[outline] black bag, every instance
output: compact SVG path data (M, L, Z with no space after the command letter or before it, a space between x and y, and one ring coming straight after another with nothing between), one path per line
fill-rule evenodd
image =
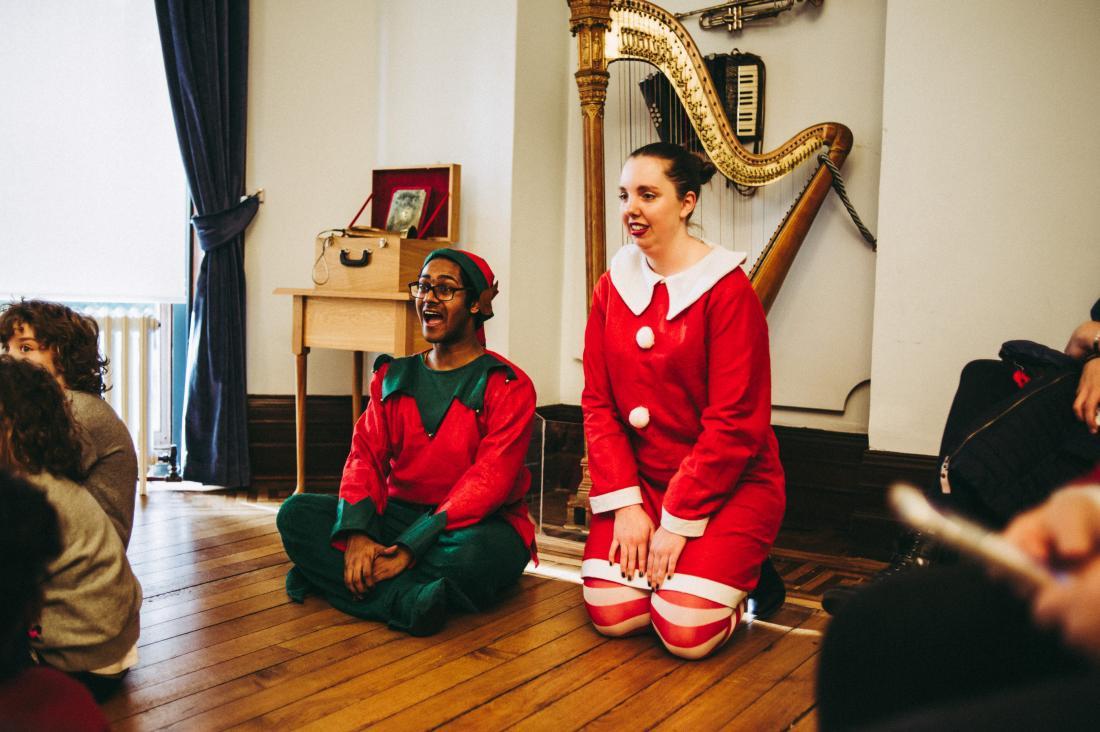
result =
M1063 353L1026 341L1009 341L1001 350L1001 358L1027 373L1030 379L1018 392L992 406L973 423L965 438L941 461L940 482L944 493L962 493L978 501L1002 522L1046 499L1053 490L1090 469L1100 457L1100 439L1090 434L1072 411L1081 369L1080 364Z
M1026 340L1011 340L1003 344L998 355L1004 361L1013 365L1018 369L1025 372L1031 378L1040 377L1052 371L1075 370L1079 373L1081 369L1081 364L1063 352L1055 350L1047 346Z

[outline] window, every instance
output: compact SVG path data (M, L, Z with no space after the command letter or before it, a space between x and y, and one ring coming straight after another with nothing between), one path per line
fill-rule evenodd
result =
M168 96L153 3L146 0L39 0L0 3L0 85L4 90L4 110L0 124L0 301L23 295L57 300L179 303L187 300L186 274L188 197Z

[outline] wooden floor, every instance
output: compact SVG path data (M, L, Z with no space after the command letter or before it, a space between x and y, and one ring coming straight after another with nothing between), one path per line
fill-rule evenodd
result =
M123 691L104 707L115 729L413 729L580 729L814 729L813 686L816 658L826 618L820 610L789 604L770 621L744 625L716 656L701 662L683 662L666 653L653 636L609 641L592 631L587 621L578 584L528 576L492 613L454 617L443 632L430 638L411 638L374 623L351 619L313 597L300 606L286 600L282 579L288 567L274 524L276 503L205 494L157 492L140 501L129 555L145 591L139 664L127 677Z

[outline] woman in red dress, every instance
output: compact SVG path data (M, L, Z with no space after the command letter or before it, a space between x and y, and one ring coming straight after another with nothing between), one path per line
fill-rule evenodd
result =
M740 265L747 255L711 245L689 234L688 225L702 186L715 172L713 165L675 145L656 143L634 151L623 168L619 191L623 223L634 241L620 250L596 286L585 336L583 411L593 489L590 494L593 517L582 568L586 606L597 630L613 637L653 628L669 651L684 658L702 658L718 648L736 628L779 527L785 504L784 478L771 421L769 344L763 309Z

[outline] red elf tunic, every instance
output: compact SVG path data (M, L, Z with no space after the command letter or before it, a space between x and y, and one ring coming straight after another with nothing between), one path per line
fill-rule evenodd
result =
M591 477L592 523L581 574L649 590L644 577L623 579L619 567L608 564L616 508L640 503L655 523L688 539L673 576L662 588L690 593L734 608L757 583L760 567L777 533L785 506L784 478L771 425L770 361L767 327L761 305L740 265L746 256L717 247L691 268L667 278L653 273L638 246L628 245L617 253L609 270L597 283L585 336L583 408Z
M450 372L431 372L423 363L422 354L387 362L378 367L371 381L369 406L356 425L340 488L337 518L332 534L335 545L342 549L344 531L366 531L377 516L385 513L390 498L436 508L413 524L396 540L420 556L441 532L468 527L496 514L509 523L534 555L534 526L524 502L531 476L524 464L533 424L535 394L532 382L521 370L496 353L488 352L473 362Z

